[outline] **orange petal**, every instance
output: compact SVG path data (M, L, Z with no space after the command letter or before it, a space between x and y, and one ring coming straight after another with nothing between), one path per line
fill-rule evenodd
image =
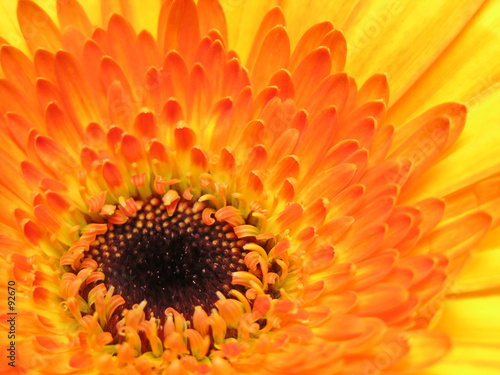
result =
M422 217L422 221L419 225L419 229L421 230L422 234L426 234L432 230L440 221L442 219L445 208L445 201L437 198L429 198L415 204L415 206L419 211Z
M387 76L384 74L375 74L368 79L362 86L358 91L358 95L356 99L356 106L360 106L362 104L367 102L381 100L387 105L389 101L389 86L387 80Z
M162 109L160 116L161 121L163 121L168 128L175 126L178 122L184 119L182 107L176 99L172 98L166 101Z
M330 266L335 256L335 251L332 245L328 244L323 244L316 247L306 253L305 258L307 262L307 266L308 272L313 273L317 272L326 268Z
M402 360L390 369L395 371L396 373L405 369L416 369L414 370L424 369L434 364L443 358L448 353L452 346L450 339L447 335L440 332L424 331L409 331L407 333L410 346L410 351Z
M191 149L191 164L193 168L198 169L202 171L206 171L207 169L208 163L208 159L206 155L201 148L200 148L196 146Z
M15 113L7 113L5 116L7 123L6 129L12 141L18 146L20 150L26 151L26 140L33 125L23 117Z
M410 137L410 135L415 133L427 123L433 119L439 117L447 117L450 121L450 135L449 135L446 148L455 142L462 131L465 124L466 114L466 108L463 104L453 103L443 103L427 111L400 127L394 137L393 148L398 147Z
M85 43L86 39L84 34L73 26L67 26L63 34L63 46L66 51L72 53L79 61L83 61L83 55L81 46Z
M330 201L332 201L336 195L346 187L350 182L356 171L356 167L352 164L343 163L324 172L314 178L311 182L304 190L303 194L306 203L310 203L311 201L320 197L326 198Z
M366 102L358 107L353 111L350 114L347 121L348 121L352 127L356 122L368 117L373 117L378 123L382 123L385 118L386 112L386 104L381 100L376 101Z
M90 88L84 79L82 81L82 73L75 57L68 53L63 51L57 51L55 58L55 69L64 104L69 112L69 114L73 121L85 125L93 121L98 121L101 119Z
M328 48L324 47L319 47L307 55L293 72L292 75L296 90L296 97L299 103L303 100L310 97L321 81L330 74L331 68L331 57Z
M278 197L282 200L287 203L292 201L295 195L295 191L296 183L295 179L291 178L287 178L283 183L280 190L278 194Z
M33 60L36 71L36 75L39 77L43 77L47 79L52 82L56 82L56 78L53 67L55 57L53 53L43 49L37 49L37 51L35 52Z
M332 30L326 35L320 43L320 45L325 46L329 48L332 61L332 72L340 72L344 71L347 55L347 44L346 39L344 35L341 31L337 30Z
M222 96L232 96L234 97L238 95L240 91L243 87L240 86L240 79L242 75L242 68L238 59L234 58L228 61L227 61L224 67L222 82L221 93Z
M2 45L0 53L0 62L4 75L14 82L20 87L32 91L36 78L36 73L33 64L28 57L24 55L21 51L13 47L6 45Z
M65 148L60 145L59 143L48 137L40 135L35 137L35 151L37 155L44 164L58 175L63 175L70 172L75 167L75 163Z
M200 31L197 8L193 0L174 0L169 10L165 34L164 35L164 51L177 50L186 60L190 65L194 60L200 37Z
M107 51L109 48L108 49L108 44L107 31L103 29L100 27L95 27L95 28L92 34L92 39L103 51ZM108 24L108 20L105 20L104 24Z
M396 254L383 254L366 260L365 260L356 264L356 271L348 285L354 290L358 291L374 285L384 278L392 269L396 261Z
M330 75L323 80L311 96L302 98L299 98L299 102L304 108L308 110L314 115L314 113L324 108L331 106L335 106L338 112L342 112L347 101L349 93L348 88L348 76L344 73L338 73L336 74Z
M446 209L444 219L456 217L466 212L480 210L485 212L491 215L493 219L492 224L492 228L498 225L499 219L498 203L500 195L498 189L500 185L498 176L492 176L492 177L485 179L470 185L454 193L450 194L445 197L446 205Z
M381 283L372 286L358 293L358 303L354 311L361 316L372 316L384 312L405 302L409 298L409 293L407 289L399 285L391 284L385 284Z
M75 0L57 0L57 13L59 22L62 30L67 27L70 26L74 27L82 33L83 35L88 36L92 33L92 25L87 16L82 6Z
M414 224L413 219L410 215L406 214L399 215L392 215L386 222L388 229L387 235L381 247L386 248L391 248L396 246L396 244L403 240L405 236L409 233L412 224Z
M112 152L114 154L116 154L118 148L119 142L120 142L124 132L122 129L116 126L111 126L106 134L106 138L107 144L109 148Z
M155 113L148 111L141 111L136 117L134 121L134 129L141 138L142 139L147 140L155 138L156 132L156 122Z
M333 136L336 130L337 112L335 107L328 107L321 111L308 125L305 130L301 135L294 152L300 159L305 173L312 173L315 167L327 152L331 145ZM309 152L314 149L316 152ZM307 177L311 176L306 174Z
M19 0L17 10L17 16L20 28L29 49L34 53L38 47L54 52L62 47L61 35L58 28L46 12L31 0Z
M81 127L72 123L56 102L52 102L46 107L45 117L45 121L48 135L55 139L59 139L76 148L78 142L78 138L83 139L83 131Z
M93 364L93 358L90 354L86 353L77 353L70 358L69 362L69 366L76 369L80 370L89 368L94 365Z
M210 138L210 149L214 152L219 152L228 143L227 138L230 134L232 125L233 104L231 98L221 98L218 102L213 104L207 119L207 124L204 130Z
M138 52L141 57L144 71L145 70L152 66L161 66L161 59L160 54L157 43L153 36L147 31L144 30L139 33L137 40Z
M262 20L258 30L253 40L252 46L248 55L246 63L247 68L251 71L254 69L256 58L259 50L266 36L270 30L279 25L286 26L285 18L280 7L274 7L266 13Z
M134 136L130 134L124 134L122 138L120 148L123 156L128 163L132 163L137 162L144 159L144 155L142 151L142 146L138 139Z
M334 341L343 341L355 338L363 334L366 328L366 324L363 319L355 315L340 315L338 316L332 315L326 322L319 327L313 329L316 335L327 340Z
M132 97L131 92L131 86L128 79L126 74L123 71L121 67L115 60L108 56L104 56L101 60L100 69L100 73L101 81L104 91L107 92L110 86L114 81L118 81L124 89L127 96L130 98Z
M333 145L328 151L323 160L321 165L321 169L327 169L335 166L343 162L356 152L359 151L359 143L355 140L350 139L341 141Z
M266 35L261 45L255 61L255 65L251 72L252 83L258 92L268 81L276 71L282 68L287 68L290 55L290 44L287 33L284 27L279 25L271 29Z
M353 216L356 220L353 226L353 229L358 229L365 228L373 224L376 224L380 222L385 222L391 213L394 206L396 202L396 197L383 197L381 198L366 204L362 209L358 210Z
M57 86L53 82L48 80L44 78L39 78L36 83L36 92L38 100L40 107L46 109L48 105L52 102L59 103L58 108L60 104L63 105L63 101L61 95Z
M278 87L279 91L279 98L283 101L289 99L293 99L295 96L295 89L293 80L291 75L289 71L285 69L280 69L272 76L267 86L274 86Z
M163 70L168 90L169 95L177 99L177 100L183 107L186 102L187 94L187 87L186 83L189 79L189 74L184 57L175 51L169 51L165 59L163 66Z
M357 123L344 134L344 139L353 139L358 141L360 148L370 149L374 138L376 123L375 119L373 117L369 117L361 120Z
M276 219L276 221L279 225L280 230L283 230L289 227L290 225L301 217L303 213L303 206L298 203L294 202L286 207L279 215Z
M251 111L253 99L253 92L251 86L246 86L239 92L234 105L234 122L237 123L246 124L250 121L251 117ZM233 137L228 138L228 141L235 140L236 136L235 134Z
M77 1L73 0L57 0L57 16L62 30L69 26L74 27L78 30L84 35L89 36L92 32L92 25L85 12L83 8Z
M299 136L299 132L295 129L288 129L282 133L275 143L273 143L269 150L268 165L269 167L275 166L279 159L283 157L283 155L287 155L291 154L298 140Z
M70 205L68 201L59 194L55 192L49 191L46 194L46 196L47 204L50 209L58 214L60 214L67 211L70 207Z
M438 262L430 255L421 255L419 256L406 257L398 261L398 267L406 268L413 272L415 276L413 280L413 284L419 282L427 277L432 271Z
M23 233L26 238L31 244L36 245L44 238L45 232L39 225L32 221L28 219L25 219L21 224L21 229Z
M187 120L195 127L203 123L210 107L212 98L209 81L205 69L198 63L196 63L191 72L189 79L189 87L187 103Z
M173 0L162 1L162 4L159 15L158 19L157 36L158 45L160 48L160 53L163 57L167 51L164 51L165 37L167 27L169 10L173 2Z
M381 162L368 169L360 181L366 186L368 191L373 189L374 190L383 186L383 187L389 184L394 183L398 185L403 185L410 171L410 163L404 160L403 161L391 160L390 159L383 162Z
M300 39L297 44L290 59L290 70L295 70L302 58L318 47L320 43L327 33L333 30L333 24L329 21L325 21L314 25L305 32Z
M226 147L222 149L220 158L219 162L221 167L221 170L223 170L230 174L233 174L236 166L236 160L232 152Z
M125 187L125 183L122 175L120 171L116 165L109 161L105 161L103 165L102 172L103 177L111 191L117 195L121 195L126 196Z
M109 51L110 54L131 77L137 82L139 82L141 78L141 72L139 68L139 60L137 57L137 38L134 29L127 19L117 14L113 14L110 18L107 31Z
M481 212L477 212L461 217L438 228L430 234L418 244L415 250L415 254L436 253L443 253L453 258L458 257L466 252L471 250L483 237L487 232L491 223L491 216Z
M263 169L266 163L267 159L267 153L265 147L262 145L256 145L251 150L246 158L243 162L242 169L242 174L246 175L248 173L252 170L256 170Z
M4 79L0 79L0 112L3 114L7 112L13 112L26 114L27 118L37 124L41 119L41 114L37 107L36 99L34 96L24 95L10 80ZM29 111L25 110L26 106L35 110Z
M169 159L169 157L166 148L163 143L156 141L158 140L153 140L149 146L148 151L151 159L153 160L155 159L162 162L168 163Z
M365 259L376 250L382 242L383 239L387 230L385 225L374 225L360 232L358 231L356 236L349 236L337 244L336 247L337 253L340 259L344 262L351 262L355 263Z
M338 194L330 201L331 207L329 214L329 217L341 217L346 215L350 215L359 205L362 201L365 191L365 187L362 185L352 185L343 190Z
M258 195L262 193L264 187L263 184L261 176L255 171L251 171L248 176L247 190L248 188L250 192L252 192Z
M313 227L318 227L322 225L325 219L330 207L330 203L328 200L320 198L310 205L307 206L303 216L304 216L304 222Z
M278 94L278 87L270 87L268 86L258 93L254 100L253 105L253 112L255 117L261 117L261 115L264 111L267 105L271 102L275 103L277 101L273 101L273 99L277 98Z
M42 172L39 167L36 166L32 163L28 161L25 161L21 162L21 168L23 177L25 180L29 185L38 186L40 182L45 176Z
M368 164L369 154L368 150L364 149L361 149L356 151L345 160L346 163L350 163L355 165L356 167L356 172L352 180L353 182L357 182L364 172L365 171Z
M298 174L300 169L300 165L296 156L290 155L286 156L279 161L272 170L272 172L267 182L269 186L276 188L280 187L284 180L289 177L296 178Z
M53 233L57 234L62 225L62 224L58 219L45 205L39 205L34 208L34 212L35 216L39 222L43 223L45 228Z
M222 7L218 0L198 0L197 7L199 18L200 31L202 36L207 34L210 30L214 29L220 32L224 42L227 46L228 40L228 35L225 15Z
M393 158L408 159L412 164L412 173L407 183L409 185L412 181L416 181L421 174L432 164L443 151L447 143L450 131L450 120L447 118L439 117L430 121L426 124L414 134L405 142L392 153L388 156Z
M226 62L226 52L224 47L221 41L217 40L211 44L207 53L207 57L208 61L206 62L205 67L209 76L211 77L210 81L212 86L212 91L213 95L218 95L221 89L222 85L223 75L224 69Z
M111 83L107 92L107 103L109 115L111 122L125 128L129 128L133 120L133 113L135 109L134 103L131 99L131 96L126 91L129 87L123 86L121 80L113 80ZM106 61L113 61L107 58L106 58ZM125 81L123 81L125 85L129 84Z
M180 125L182 126L177 127L174 132L176 149L182 152L185 152L193 147L196 141L196 133L191 129L187 127Z
M394 126L390 124L381 127L376 131L372 145L370 149L371 157L374 163L378 162L384 159L391 146L394 135Z

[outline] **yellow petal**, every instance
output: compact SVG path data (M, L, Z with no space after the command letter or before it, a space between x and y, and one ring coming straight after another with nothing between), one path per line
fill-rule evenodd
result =
M15 1L2 1L0 4L0 35L9 42L8 43L20 49L23 53L28 53L28 48L22 34L16 19L16 5L17 5Z
M465 293L472 294L490 293L495 290L500 288L500 275L498 271L498 266L500 263L500 250L492 250L490 251L479 252L473 255L471 262L468 263L464 270L460 275L457 284L457 289Z
M468 108L469 113L474 111L494 90L500 83L500 59L491 57L500 55L500 31L498 27L498 15L500 11L500 2L490 1L485 3L477 14L457 37L457 38L418 80L389 110L388 120L396 124L401 124L408 120L409 116L427 109L435 104L446 101L458 101L464 103Z
M132 18L131 20L135 28L138 32L143 29L148 31L154 35L156 35L158 20L158 16L160 9L162 1L160 0L150 0L146 1L140 0L130 0L132 13Z
M266 13L279 2L275 0L258 0L252 1L231 0L227 1L221 1L226 17L228 28L229 47L236 50L242 61L246 61L249 55L251 46L254 39L260 26L259 22ZM283 22L274 22L271 27L267 28L262 37L266 34L269 29L279 24L285 25ZM273 19L277 13L282 13L273 11Z
M476 374L487 375L500 375L500 358L498 354L500 350L500 346L493 344L480 344L465 342L456 342L451 351L441 362L430 368L418 373L418 375L441 375L445 374L462 375Z
M391 98L396 101L412 83L416 81L453 40L479 8L483 0L463 0L456 2L441 1L401 2L389 2L382 0L373 2L368 6L359 7L350 17L350 24L343 28L348 42L348 49L347 70L362 82L372 74L378 72L387 73L391 88ZM401 46L406 46L402 51Z
M364 0L352 1L308 0L302 1L286 0L281 2L287 21L294 26L290 31L290 37L293 45L295 45L305 32L309 28L315 24L328 20L333 21L335 27L339 29L344 30L347 21L352 11L361 5Z
M460 298L460 290L455 294L451 294L457 299L447 301L444 311L436 328L436 330L452 334L455 340L461 340L473 343L483 343L500 344L500 321L498 318L498 311L500 311L500 296L496 295L472 298Z

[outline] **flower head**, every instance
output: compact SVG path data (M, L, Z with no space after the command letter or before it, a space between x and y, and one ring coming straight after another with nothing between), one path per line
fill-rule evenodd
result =
M441 360L452 347L452 314L435 329L446 301L458 295L455 285L474 247L498 222L498 162L488 162L459 184L450 177L450 185L432 185L432 165L442 166L458 152L456 142L465 127L466 105L446 101L416 115L412 95L421 100L424 82L437 73L431 69L415 84L425 67L408 56L395 57L396 96L390 103L388 74L365 74L381 66L380 55L360 55L364 45L349 26L360 17L359 25L367 26L362 10L338 8L338 17L353 37L352 54L343 32L326 21L298 25L299 11L296 4L221 4L216 0L173 0L141 10L139 2L98 2L102 21L94 20L95 7L72 0L60 0L42 9L41 2L17 1L17 30L7 35L0 52L0 122L4 145L0 151L3 205L0 266L18 293L15 308L18 318L16 368L22 373L309 374L367 374L421 371ZM476 5L467 19L451 12L463 24L482 14ZM384 20L409 10L388 8ZM445 47L427 53L438 56ZM469 286L468 294L483 289Z

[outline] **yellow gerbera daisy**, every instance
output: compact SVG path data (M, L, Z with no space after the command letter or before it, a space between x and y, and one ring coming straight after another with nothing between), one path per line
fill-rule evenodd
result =
M475 0L419 2L387 1L360 2L205 0L126 1L22 0L2 2L0 63L1 191L0 236L2 373L23 374L404 374L499 373L498 228L500 213L500 176L498 112L498 52L500 2Z

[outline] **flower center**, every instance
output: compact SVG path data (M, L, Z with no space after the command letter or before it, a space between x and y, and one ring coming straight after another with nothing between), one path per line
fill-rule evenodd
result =
M217 222L209 226L204 223L201 212L195 212L192 203L182 200L173 215L169 216L166 208L159 198L155 197L144 203L140 210L123 225L108 224L108 232L97 237L86 254L98 263L98 271L105 273L105 284L115 286L115 293L122 295L126 302L126 307L130 308L136 303L147 300L146 317L152 313L157 317L162 318L166 308L171 307L190 318L198 304L208 313L218 299L216 292L220 290L225 296L232 289L242 289L231 284L232 272L245 270L244 258L246 253L242 248L248 241L237 238L231 225Z

